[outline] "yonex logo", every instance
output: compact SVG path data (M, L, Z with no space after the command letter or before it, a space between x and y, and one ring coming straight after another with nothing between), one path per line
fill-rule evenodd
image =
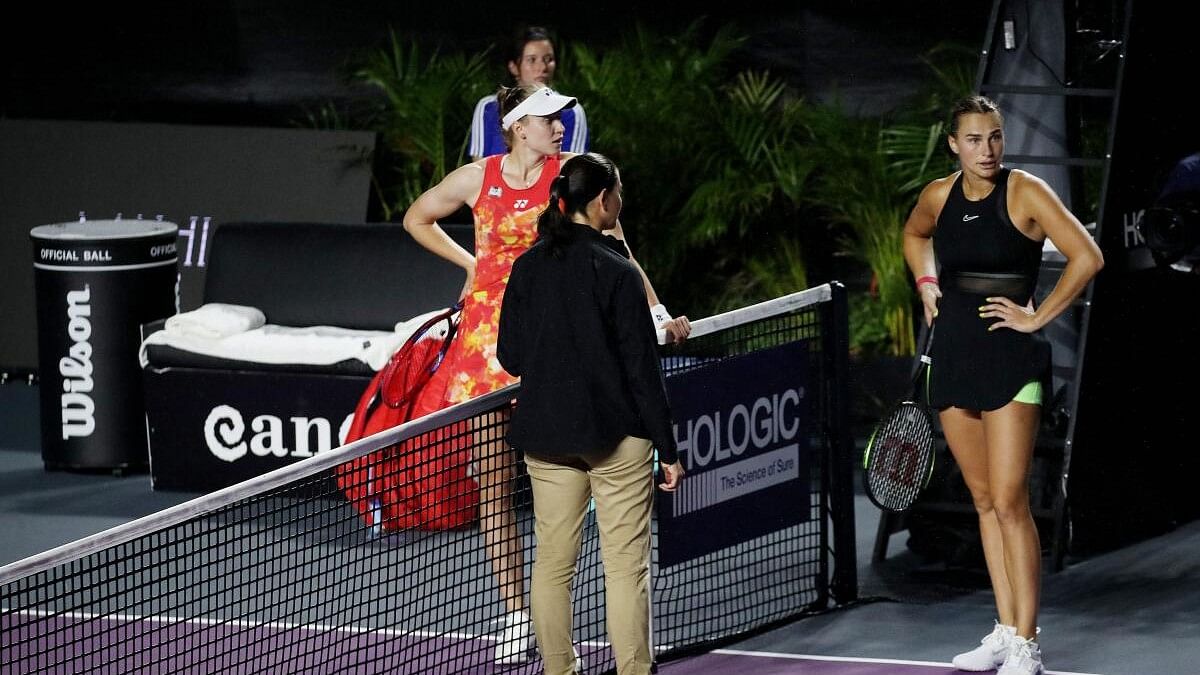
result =
M966 222L976 219L980 217L979 215L964 215L963 217L963 221Z

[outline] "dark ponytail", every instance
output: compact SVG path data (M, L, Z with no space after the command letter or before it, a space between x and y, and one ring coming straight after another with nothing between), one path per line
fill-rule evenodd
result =
M577 213L584 213L588 204L604 190L612 190L616 184L617 170L614 164L606 157L597 153L586 153L574 157L563 164L558 175L551 183L549 203L537 220L537 229L540 239L546 240L553 255L561 255L562 248L573 239L575 231L571 216Z
M553 255L560 256L562 247L573 238L573 230L570 218L563 210L566 201L564 187L568 182L561 173L551 183L549 194L549 202L543 212L539 216L537 223L538 238L547 240L548 244Z

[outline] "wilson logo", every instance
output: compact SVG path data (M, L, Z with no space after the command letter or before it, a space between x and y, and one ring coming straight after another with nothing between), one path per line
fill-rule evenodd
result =
M91 436L95 429L95 403L89 394L94 388L92 356L92 347L89 341L92 334L90 296L90 286L86 285L82 290L69 291L66 295L68 323L68 333L72 341L67 354L59 360L59 372L63 379L62 386L64 392L61 396L61 430L63 439Z

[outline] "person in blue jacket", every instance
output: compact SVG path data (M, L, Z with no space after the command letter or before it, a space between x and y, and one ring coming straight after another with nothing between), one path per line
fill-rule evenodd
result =
M556 68L556 56L553 41L548 30L538 25L519 28L512 42L507 67L515 80L516 86L531 85L535 87L551 86ZM473 161L488 156L507 153L508 149L502 131L497 95L493 93L480 99L473 113L468 151ZM578 104L563 111L561 119L564 129L561 152L578 153L588 152L590 140L586 116L582 105Z

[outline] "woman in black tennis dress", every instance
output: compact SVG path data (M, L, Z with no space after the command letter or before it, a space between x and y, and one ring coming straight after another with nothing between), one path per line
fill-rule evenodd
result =
M1000 675L1035 675L1043 672L1037 635L1041 548L1029 505L1028 476L1050 364L1049 347L1036 333L1069 307L1103 265L1102 255L1092 238L1044 181L1026 172L1003 168L1003 120L997 105L983 96L972 96L957 102L952 112L948 144L958 158L961 170L926 185L904 227L904 253L923 302L926 322L937 322L927 394L938 415L950 449L960 467L978 513L985 557L996 601L998 621L979 646L954 658L956 668L971 671L999 670ZM1068 261L1056 286L1037 308L1032 302L1044 239L1049 238Z

